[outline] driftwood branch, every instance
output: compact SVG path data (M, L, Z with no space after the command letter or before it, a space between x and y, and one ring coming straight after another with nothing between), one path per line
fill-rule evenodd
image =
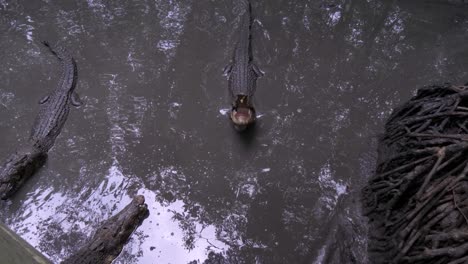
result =
M62 262L62 264L81 264L85 263L102 264L110 264L120 253L123 247L127 242L130 236L149 214L143 195L137 195L127 206L118 213L103 223L101 225L90 240L86 242L84 246L74 254Z

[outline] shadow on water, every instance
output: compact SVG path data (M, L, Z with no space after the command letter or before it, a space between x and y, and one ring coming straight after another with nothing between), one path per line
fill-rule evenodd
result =
M255 140L258 133L258 127L257 120L256 122L252 124L246 128L242 131L237 131L235 127L231 123L232 128L239 140L242 145L246 148L250 148L254 146Z

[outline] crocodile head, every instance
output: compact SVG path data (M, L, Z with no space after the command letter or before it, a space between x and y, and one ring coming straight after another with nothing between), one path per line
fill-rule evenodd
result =
M249 98L245 95L238 95L236 100L233 105L230 115L230 118L232 121L236 130L241 131L246 129L248 125L254 123L256 119L255 114L255 110L251 103Z
M47 154L33 147L24 147L19 149L7 159L7 161L3 164L3 168L0 169L0 198L4 200L10 197L33 173L45 163L47 156Z

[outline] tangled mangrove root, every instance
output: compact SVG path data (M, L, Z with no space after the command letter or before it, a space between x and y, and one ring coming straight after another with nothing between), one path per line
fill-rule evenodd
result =
M448 264L468 263L468 107L468 86L454 86L446 84L441 86L430 86L420 89L415 97L392 113L385 126L385 134L380 138L378 159L376 173L369 181L363 190L362 196L364 212L369 220L369 258L372 263L403 263Z

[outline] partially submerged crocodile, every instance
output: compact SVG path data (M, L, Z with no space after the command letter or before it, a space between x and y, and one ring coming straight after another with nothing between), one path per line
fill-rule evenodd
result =
M60 133L69 113L70 105L79 106L81 102L74 90L76 86L77 78L77 69L76 64L73 58L63 47L57 45L52 48L47 42L43 42L58 59L61 63L62 69L62 75L57 88L51 94L46 96L39 102L41 106L30 135L29 141L8 158L0 170L0 199L8 199L34 172L44 164L49 150L54 144L55 140Z
M239 37L235 47L231 63L224 68L224 73L228 78L228 87L231 99L232 99L232 108L229 115L236 129L242 131L255 122L256 118L255 108L252 101L256 88L256 80L263 75L262 71L253 63L252 47L251 42L252 35L251 33L252 21L250 1L244 0L240 2L245 5L245 8L243 14L241 14L239 30Z
M53 47L47 42L43 42L56 57L60 61L62 69L62 74L57 87L52 93L42 98L39 102L41 106L33 127L31 131L30 141L39 149L46 152L52 147L57 137L60 133L68 116L70 108L70 104L77 106L81 106L81 101L77 94L74 92L77 81L77 68L76 63L72 56L68 53L66 49L57 45Z
M145 200L143 195L137 195L132 202L116 215L104 222L98 229L93 236L79 251L61 263L64 264L109 264L119 255L130 236L133 232L143 221L149 214Z

